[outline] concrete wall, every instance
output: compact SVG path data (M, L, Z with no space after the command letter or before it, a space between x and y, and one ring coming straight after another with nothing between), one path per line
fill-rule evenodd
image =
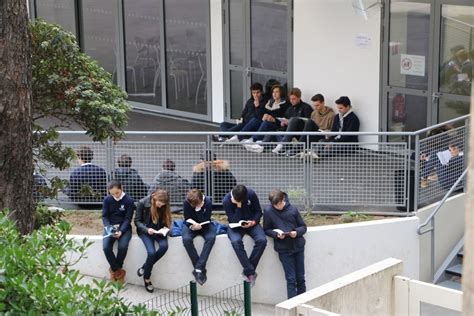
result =
M457 243L460 241L464 234L464 221L465 199L465 193L449 198L435 217L435 272L438 269ZM431 282L433 277L430 275L431 257L431 233L426 233L420 237L420 281ZM416 215L420 218L420 223L424 222L429 215L433 212L437 205L437 203L423 208Z
M302 89L304 101L309 101L312 95L320 92L325 96L327 105L335 107L334 102L340 95L348 95L361 122L361 131L379 131L380 42L381 23L379 7L373 9L373 13L367 21L355 13L350 0L299 0L294 2L294 85ZM370 42L365 48L355 44L357 36L369 38Z
M419 257L419 244L416 232L418 217L399 219L391 219L359 223L337 225L309 228L306 237L307 242L305 257L307 288L311 289L354 271L389 257L394 257L404 261L404 275L418 279ZM241 268L226 235L221 235L217 239L208 261L208 282L197 290L202 295L210 295L223 289L241 282ZM283 270L273 247L273 241L269 242L257 270L259 275L252 294L254 301L258 303L275 304L286 299L286 286ZM152 279L155 286L164 289L174 289L186 284L192 279L192 266L182 245L181 237L169 239L169 251L154 267ZM81 261L76 268L84 274L100 278L108 276L108 265L102 252L101 236L90 236L94 243L88 252L88 258ZM127 282L140 285L144 282L134 274L145 259L145 249L140 239L134 237L131 242L124 268L128 271ZM246 249L250 251L253 244L250 238L245 238ZM202 244L202 238L195 238L199 250ZM76 236L80 239L84 236Z
M393 278L400 273L403 269L401 260L390 258L349 274L291 299L281 303L276 306L276 315L283 316L288 316L305 315L305 311L311 310L303 306L297 307L303 303L322 310L332 312L343 315L391 315L393 308L393 298L394 296L392 282Z

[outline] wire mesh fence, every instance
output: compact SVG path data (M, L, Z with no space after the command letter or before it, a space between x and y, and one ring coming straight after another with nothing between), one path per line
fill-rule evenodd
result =
M242 284L237 284L218 292L211 296L201 299L199 303L199 315L208 316L235 315L244 315L245 308L244 285Z
M156 297L143 302L147 309L151 311L155 311L162 315L191 315L191 290L189 284L176 289L165 293Z
M98 143L83 141L63 141L64 145L72 147L82 161L73 163L71 167L62 171L42 166L47 172L47 179L58 178L69 182L66 189L57 196L60 203L100 205L107 192L106 181L116 178L122 182L125 190L137 201L159 187L169 191L172 205L180 207L189 188L198 188L211 197L215 205L221 204L224 196L236 184L243 184L253 188L259 197L262 205L268 205L266 197L271 190L277 188L287 192L292 204L308 209L314 206L343 206L400 208L412 202L416 196L418 205L439 199L462 172L467 152L467 124L453 129L418 140L427 129L409 135L416 140L414 145L410 142L385 142L381 140L390 133L356 133L362 135L372 135L372 141L362 141L358 143L331 143L327 142L307 143L300 142L222 143L212 141L212 133L196 132L192 135L205 135L207 141L188 142L184 141L162 142L133 140L117 142ZM132 132L133 137L147 132ZM161 135L167 132L154 132L153 135ZM415 158L417 149L420 157ZM79 154L85 151L88 155Z
M467 157L467 143L468 125L455 128L435 129L429 132L427 138L420 140L419 158L419 179L418 183L419 193L419 203L426 203L437 200L446 193L461 175L466 167ZM460 182L456 189L460 189L464 186L464 182Z

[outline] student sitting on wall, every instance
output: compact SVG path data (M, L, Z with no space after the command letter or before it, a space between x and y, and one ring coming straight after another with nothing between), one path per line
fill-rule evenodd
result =
M127 253L130 240L132 235L131 224L135 207L133 198L123 192L121 183L116 180L112 180L108 185L109 195L104 199L102 211L102 219L104 227L103 246L103 251L110 266L109 270L111 280L124 283L126 272L123 268L123 264ZM113 251L113 245L118 240L118 249L116 257Z
M259 127L263 116L265 111L264 106L267 101L263 94L263 86L259 83L253 83L250 88L252 97L248 99L245 105L238 123L222 122L220 125L220 131L238 132L239 131L256 131ZM224 137L219 137L215 138L216 141L237 142L239 141L239 137L236 135L227 139Z
M224 197L223 204L224 209L228 218L229 226L227 231L228 237L243 269L242 275L245 281L249 282L254 287L257 276L256 269L267 243L264 231L260 225L260 220L262 215L262 211L258 197L254 191L245 187L244 185L237 185ZM247 256L242 239L247 234L256 242L250 257Z
M181 177L176 171L176 164L172 160L168 159L162 163L162 171L155 177L150 186L148 194L150 194L158 189L162 189L168 192L171 201L180 203L185 199L187 191L191 188L188 180Z
M124 153L118 160L118 168L115 169L114 174L114 178L121 182L125 191L135 200L139 200L147 195L148 187L143 181L141 177L138 173L136 169L131 168L132 164L132 158Z
M210 189L212 190L206 193L211 197L213 201L221 201L224 197L236 184L236 180L230 169L230 163L226 160L217 160L215 154L212 161L208 161L203 157L201 157L201 161L193 167L193 174L191 188L196 188L203 192L207 191L205 187L206 184L211 184Z
M209 197L205 197L199 189L193 189L188 192L187 197L183 204L184 220L184 224L182 230L182 239L184 246L193 265L194 269L192 273L198 283L202 285L206 282L207 278L206 264L210 253L215 241L216 235L216 231L214 225L211 221L212 209L212 203ZM199 235L202 236L205 240L200 256L197 252L193 242L194 238Z
M287 284L287 293L289 299L306 291L305 279L304 252L305 240L303 236L306 232L307 228L297 208L290 204L287 194L279 190L275 190L270 193L269 197L270 205L265 208L263 228L266 234L274 239L274 249L278 254L284 270Z
M305 125L305 121L309 119L313 110L311 106L301 100L301 90L297 88L292 88L289 93L289 100L291 105L286 110L283 118L277 118L274 123L269 121L263 122L258 131L261 132L265 132L276 131L277 129L289 131L302 131ZM246 144L245 148L250 151L260 153L264 150L263 146L259 144ZM284 137L275 139L280 142L290 142L294 136L292 135L285 135ZM271 151L274 153L282 153L284 149L283 144L279 144ZM263 137L263 142L275 141L274 136L268 136Z
M143 243L147 252L147 257L145 262L137 271L137 275L143 278L146 291L152 293L154 290L151 280L151 273L154 265L166 252L168 248L168 242L167 238L171 225L171 219L170 202L168 194L166 191L160 189L139 201L135 218L135 224L137 228L137 232ZM155 241L160 247L157 251L155 247Z
M92 164L94 153L88 146L83 146L78 149L76 153L79 159L80 167L77 168L71 173L68 187L65 190L65 194L75 202L92 202L96 201L98 202L103 200L107 191L107 176L105 171L102 167ZM92 204L78 204L82 207L96 207Z
M434 158L440 161L440 162L437 166L438 181L440 182L441 187L445 190L449 190L454 184L462 174L464 170L464 155L455 142L449 143L449 154L446 160L441 161L441 158ZM458 185L462 187L462 182Z

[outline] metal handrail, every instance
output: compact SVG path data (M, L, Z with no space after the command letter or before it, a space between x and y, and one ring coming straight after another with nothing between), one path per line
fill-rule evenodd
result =
M442 200L440 201L435 209L424 222L417 227L417 232L420 236L432 230L434 230L434 227L430 227L428 230L424 231L420 230L424 227L431 221L438 212L448 198L453 192L466 175L468 171L468 167L466 169L456 181L452 186L449 191L445 194Z

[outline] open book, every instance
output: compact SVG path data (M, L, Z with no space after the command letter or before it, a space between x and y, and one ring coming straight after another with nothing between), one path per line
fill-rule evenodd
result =
M290 232L285 232L279 229L274 229L272 230L278 234L285 235L285 236L290 234Z
M229 223L229 227L232 228L243 227L247 224L251 222L252 221L246 220L240 220L239 222L235 223Z
M190 218L186 220L186 222L192 224L192 225L196 224L205 225L210 223L210 221L206 221L204 222L198 223L192 219Z
M154 230L154 234L162 235L162 236L166 237L167 235L170 231L170 229L166 227L164 227L158 230Z
M445 150L440 152L439 153L438 151L437 156L441 164L444 165L448 164L448 163L452 157L453 159L452 153L449 151L451 150ZM462 156L463 154L463 152L459 152L459 156Z

